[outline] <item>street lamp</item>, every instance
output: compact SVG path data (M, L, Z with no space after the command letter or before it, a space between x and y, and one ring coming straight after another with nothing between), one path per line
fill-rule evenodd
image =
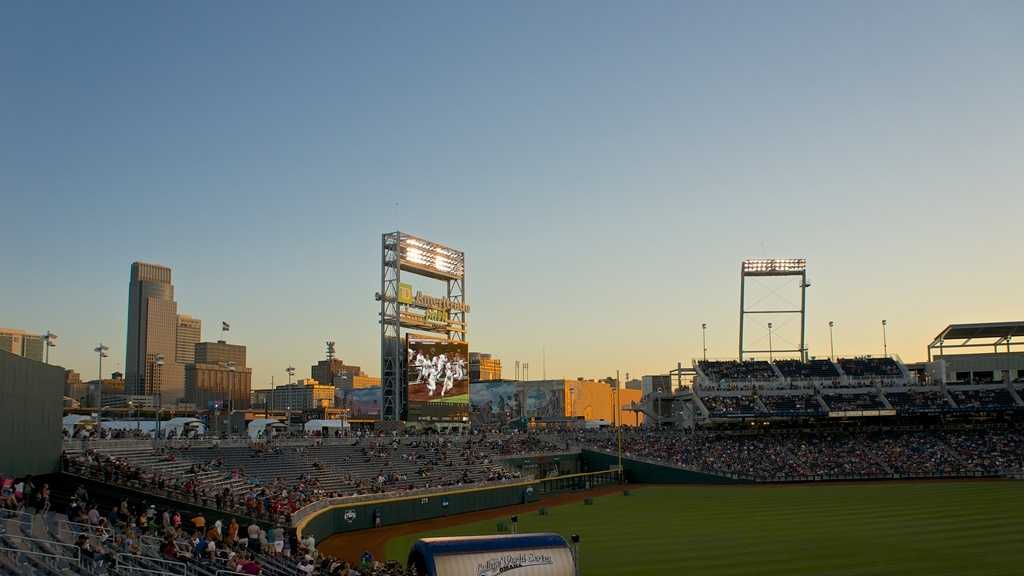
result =
M883 335L883 356L888 358L887 349L887 337L886 332L887 320L883 319L881 322Z
M773 361L773 357L772 334L772 329L774 323L770 322L767 324L768 330L769 356L769 362Z
M57 335L48 330L43 337L46 347L45 364L49 364L49 348L56 346L55 342L58 337Z
M99 359L98 380L98 391L97 395L98 401L98 408L100 415L102 411L102 362L104 357L109 357L108 351L109 347L100 342L98 346L94 350L98 355Z
M830 357L833 361L835 360L834 343L833 329L834 325L834 321L829 321L828 324L829 328L830 344Z

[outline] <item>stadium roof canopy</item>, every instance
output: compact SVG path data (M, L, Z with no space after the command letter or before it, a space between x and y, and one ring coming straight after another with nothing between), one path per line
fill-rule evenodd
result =
M993 351L998 352L999 346L1005 344L1007 353L1010 351L1010 346L1024 344L1024 321L977 323L965 324L950 324L939 333L928 347L929 359L933 349L937 348L941 351L947 348L993 347ZM1016 337L1022 337L1021 342L1011 342Z

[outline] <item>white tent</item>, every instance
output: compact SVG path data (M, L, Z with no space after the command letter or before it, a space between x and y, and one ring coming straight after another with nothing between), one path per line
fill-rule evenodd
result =
M64 416L62 422L64 430L69 438L74 437L77 431L82 428L90 428L96 424L96 422L90 415L75 415L74 414Z
M304 426L304 430L306 434L309 434L317 432L325 432L325 429L331 429L331 431L338 429L349 429L351 424L346 420L336 420L314 419L306 422Z
M247 431L249 438L253 441L269 439L267 432L269 427L270 432L269 436L271 437L276 434L287 432L287 426L283 423L274 419L261 418L252 420L248 425Z
M130 431L137 430L143 433L150 434L155 430L155 421L133 420L109 420L100 422L100 427L110 430Z
M204 424L199 419L188 417L176 417L160 423L160 430L163 437L191 438L205 435L206 429ZM110 420L101 422L101 427L112 430L132 431L136 430L146 434L154 434L157 424L155 420Z
M202 421L196 418L188 417L175 417L161 423L161 432L164 436L173 435L179 437L192 437L203 436L206 432L206 428Z

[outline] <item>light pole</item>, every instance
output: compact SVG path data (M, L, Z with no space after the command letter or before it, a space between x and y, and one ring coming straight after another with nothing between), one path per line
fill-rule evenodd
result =
M706 332L707 324L703 322L701 326L702 330L702 337L703 355L703 359L706 363L707 359L707 353Z
M228 371L227 396L227 400L229 417L230 419L233 409L234 384L236 368L237 364L233 361L227 361L222 364Z
M770 322L767 324L768 330L769 356L769 362L773 361L773 356L772 333L772 329L774 323Z
M620 483L624 477L624 474L622 466L622 451L621 428L618 418L619 408L618 404L619 400L619 370L616 370L616 376L615 380L616 386L614 398L615 406L613 406L613 417L615 424L616 431L617 449L618 462L620 478Z
M102 409L102 385L103 381L102 376L102 362L104 357L108 357L107 351L109 350L109 347L100 342L98 346L94 350L98 355L99 359L98 378L98 388L97 393L98 403L98 410L101 417Z
M883 335L883 356L886 357L888 356L887 351L887 337L886 332L887 320L883 319L881 322Z
M56 346L55 342L58 337L57 335L48 330L43 337L45 344L46 348L45 363L49 365L49 349Z
M833 330L834 326L834 321L829 321L828 324L829 328L830 342L830 358L834 361L835 359Z
M154 434L154 443L157 443L160 435L161 429L162 395L162 367L165 361L165 356L161 353L156 353L154 360L154 366L156 385L155 389L157 400L156 420Z

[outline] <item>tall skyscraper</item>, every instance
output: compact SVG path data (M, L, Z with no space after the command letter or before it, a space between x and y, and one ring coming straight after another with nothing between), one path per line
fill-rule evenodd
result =
M201 341L201 320L184 314L178 314L177 319L176 350L175 359L177 363L185 365L194 363L195 359L195 351L196 345Z
M170 268L153 264L134 262L131 266L126 354L126 390L128 394L149 395L160 394L163 404L173 403L184 395L184 365L178 362L176 353L178 319ZM156 369L160 375L159 379L151 378L147 380L146 375L154 373L154 364L161 355L164 363Z

